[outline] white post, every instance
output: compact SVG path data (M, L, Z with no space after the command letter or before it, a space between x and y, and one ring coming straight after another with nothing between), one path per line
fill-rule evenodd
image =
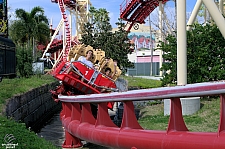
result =
M63 45L63 49L65 49L65 36L66 38L65 29L65 23L63 23L62 30L63 38L62 36Z
M187 24L187 30L191 30L191 28L192 27L188 26L193 24L195 20L199 10L202 4L202 0L197 0L197 1L193 10Z
M151 57L150 70L150 76L153 76L153 51L152 38L151 24L151 20L150 15L149 13L149 24L150 34L150 38L149 43L150 41L149 46L151 47L149 47L151 51Z
M224 4L224 0L220 0L219 2L219 6L221 14L224 14L224 6L225 8Z
M160 27L159 32L159 40L162 41L162 11L163 13L162 8L163 10L162 5L162 1L159 1L159 29ZM162 65L162 50L160 50L159 61L159 66L161 69ZM162 76L162 71L160 71L160 76Z
M76 28L75 33L75 37L76 35L79 40L78 33L78 27L79 23L78 18L78 10L79 4L78 6L79 2L80 1L76 1L75 15L75 24Z
M213 0L202 0L205 5L207 8L211 16L214 20L220 31L224 38L225 38L225 20L221 13L220 12L218 8Z
M187 50L186 26L186 0L176 0L177 8L176 6L177 14L177 85L186 85L187 83ZM181 99L182 111L182 115L188 115L192 114L198 110L200 109L200 98L198 97L192 97L191 96L192 100L188 99L185 98ZM166 115L168 114L168 110L170 110L170 102L169 102L166 100L164 100L164 115Z
M42 58L44 58L46 53L47 52L49 48L56 36L61 27L62 27L63 23L63 18L62 18L59 23L52 37L51 36L51 40L48 44L42 56Z
M186 0L178 0L176 1L177 5L177 85L186 85L187 83L187 48L186 43L187 45L186 38Z

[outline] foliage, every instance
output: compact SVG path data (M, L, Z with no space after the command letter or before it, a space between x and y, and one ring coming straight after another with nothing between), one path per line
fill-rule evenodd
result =
M124 25L120 19L118 23L116 23L118 26L118 31L112 32L112 27L109 23L110 19L106 10L101 8L98 10L93 7L91 7L89 13L90 11L90 16L92 20L86 24L84 26L81 42L85 44L85 45L89 45L93 47L95 49L101 49L105 51L106 57L112 57L110 58L115 59L118 61L118 65L121 69L130 67L134 67L133 63L129 62L127 54L131 53L130 49L131 45L127 36L128 33L124 30L125 23Z
M19 73L21 77L29 77L33 74L32 69L32 52L31 48L19 47L18 46L16 51L17 65L17 70Z
M48 24L48 20L46 16L45 17L43 8L39 7L35 7L29 12L24 11L26 10L20 9L16 9L15 13L17 19L13 21L10 22L9 31L9 35L16 45L23 46L33 47L33 61L36 61L37 56L36 47L37 44L46 44L49 40L50 36L50 32Z
M169 35L166 37L166 42L167 40L168 44L163 42L162 41L158 48L159 50L160 48L163 52L164 50L163 59L168 62L162 64L161 70L166 72L163 75L163 79L161 80L162 82L162 86L169 84L174 84L177 79L177 60L176 49L177 41L174 35Z
M130 42L130 38L129 40L128 35L129 31L128 33L125 29L124 31L125 26L125 22L124 24L120 18L116 24L118 26L118 30L113 33L113 37L111 41L111 45L113 45L109 47L112 47L108 49L108 53L110 53L110 55L108 55L114 59L118 60L119 64L122 64L120 68L122 68L124 71L125 66L127 68L134 68L134 64L133 63L129 61L128 57L129 56L127 55L132 53L132 50L130 49L132 45Z
M223 80L225 76L225 70L224 66L225 62L225 40L221 34L217 26L215 25L206 24L205 26L198 24L192 26L193 29L191 31L187 31L187 83L195 83L212 81ZM177 79L177 46L176 48L177 42L176 37L169 35L166 39L166 43L161 42L161 45L157 48L161 50L165 53L163 57L166 62L167 63L163 63L161 70L165 72L163 75L162 84L164 86L169 84L173 84Z
M206 14L208 13L205 12L207 8L206 7L204 4L201 4L198 14L199 17L197 17L195 21L196 23L200 22L198 18L201 18L204 17L204 22L208 21L206 19Z
M36 41L36 42L43 43L47 43L45 42L49 39L50 33L48 25L48 20L46 16L44 15L44 11L41 7L37 6L39 7L35 7L29 12L24 11L26 10L20 9L16 9L15 13L16 15L17 20L14 20L10 26L9 29L9 34L12 40L17 44L23 44L28 43L29 46L30 44L29 42L33 40L34 37Z

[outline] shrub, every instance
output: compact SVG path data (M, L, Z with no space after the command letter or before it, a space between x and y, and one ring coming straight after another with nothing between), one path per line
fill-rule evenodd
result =
M31 76L33 74L32 69L32 59L33 61L32 54L32 50L31 48L27 48L19 46L19 48L18 46L16 51L17 65L17 73L18 71L21 77L25 77L27 78Z

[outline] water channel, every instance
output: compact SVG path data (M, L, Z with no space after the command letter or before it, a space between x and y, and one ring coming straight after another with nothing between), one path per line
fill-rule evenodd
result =
M64 141L64 130L62 126L62 124L60 118L60 112L57 112L45 125L44 127L39 130L39 132L37 132L38 136L44 138L46 140L51 142L56 146L61 148ZM97 145L90 143L88 143L84 141L81 142L85 145L81 148L84 149L113 149L111 148L105 147Z
M56 146L61 147L64 141L64 130L62 126L62 124L60 120L59 115L60 112L56 112L58 113L55 113L51 119L47 122L46 123L43 127L43 128L40 129L37 133L39 137L42 137L47 140L51 142Z

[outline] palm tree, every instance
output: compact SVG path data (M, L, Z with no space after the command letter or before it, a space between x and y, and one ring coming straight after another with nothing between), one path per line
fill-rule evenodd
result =
M15 13L16 15L16 20L13 21L9 28L9 34L12 40L18 45L26 46L30 47L33 46L33 54L35 54L35 45L38 43L45 44L49 41L50 33L49 27L48 24L48 20L46 16L44 14L44 9L38 6L36 7L35 7L29 12L27 12L23 9L16 9Z

